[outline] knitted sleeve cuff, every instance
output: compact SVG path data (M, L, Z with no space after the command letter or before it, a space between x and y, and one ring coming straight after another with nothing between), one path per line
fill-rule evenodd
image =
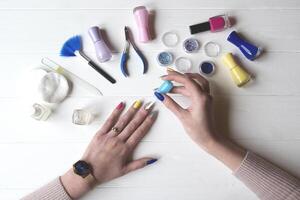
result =
M45 185L32 193L22 198L21 200L72 200L67 193L64 188L60 180L60 177L59 177Z
M240 166L233 174L241 181L261 199L266 200L283 200L281 199L290 200L300 200L300 182L299 180L273 164L265 160L252 152L248 151L245 157Z

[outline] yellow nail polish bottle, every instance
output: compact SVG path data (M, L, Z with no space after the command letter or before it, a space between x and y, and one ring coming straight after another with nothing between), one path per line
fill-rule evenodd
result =
M231 76L233 80L238 87L240 87L244 85L250 81L251 80L251 76L240 66L236 63L232 54L233 53L227 53L222 57L222 61L230 70Z

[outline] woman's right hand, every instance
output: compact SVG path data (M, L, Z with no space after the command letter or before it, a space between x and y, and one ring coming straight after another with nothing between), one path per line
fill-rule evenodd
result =
M217 132L213 112L212 96L210 94L209 82L199 74L191 73L182 74L177 72L168 70L168 74L162 77L162 79L176 82L182 85L180 86L174 86L171 92L173 93L180 94L190 99L190 104L188 108L183 108L178 104L169 96L166 94L154 93L172 113L173 112L181 122L186 132L199 146L221 161L231 169L236 170L242 161L246 153L246 150L238 146L222 135Z
M185 109L176 103L172 98L167 95L163 95L163 101L164 105L174 113L181 122L185 130L190 137L200 146L205 149L209 147L212 142L216 139L216 133L212 108L212 97L210 94L209 82L199 74L195 74L189 73L183 74L173 71L167 70L168 74L162 77L163 80L168 80L176 82L182 84L182 86L174 86L171 92L174 93L180 94L190 99L190 106Z

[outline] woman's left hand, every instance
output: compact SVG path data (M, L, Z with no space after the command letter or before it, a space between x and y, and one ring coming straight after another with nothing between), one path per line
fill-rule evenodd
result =
M80 197L92 188L91 185L94 185L106 182L143 167L156 161L157 159L147 157L135 160L132 160L132 155L136 147L144 136L147 134L154 122L158 112L151 112L153 106L150 102L141 108L142 102L138 100L133 104L123 116L121 116L122 111L124 110L125 104L122 102L117 106L102 127L96 134L90 143L81 159L92 165L92 174L94 179L92 182L86 180L78 175L74 174L73 170L69 170L66 174L61 177L62 182L65 188L71 197L75 199Z

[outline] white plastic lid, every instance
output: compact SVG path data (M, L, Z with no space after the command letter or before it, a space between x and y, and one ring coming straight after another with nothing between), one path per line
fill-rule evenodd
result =
M179 37L177 33L173 31L169 31L169 32L164 33L162 37L162 41L165 46L168 47L174 47L178 44L179 40Z
M175 66L177 70L183 73L186 73L190 71L192 67L192 63L191 60L185 57L181 57L177 58L175 62Z
M220 45L218 43L214 42L210 41L212 42L207 42L204 46L204 50L205 54L209 57L217 57L220 53L220 49L221 51Z

